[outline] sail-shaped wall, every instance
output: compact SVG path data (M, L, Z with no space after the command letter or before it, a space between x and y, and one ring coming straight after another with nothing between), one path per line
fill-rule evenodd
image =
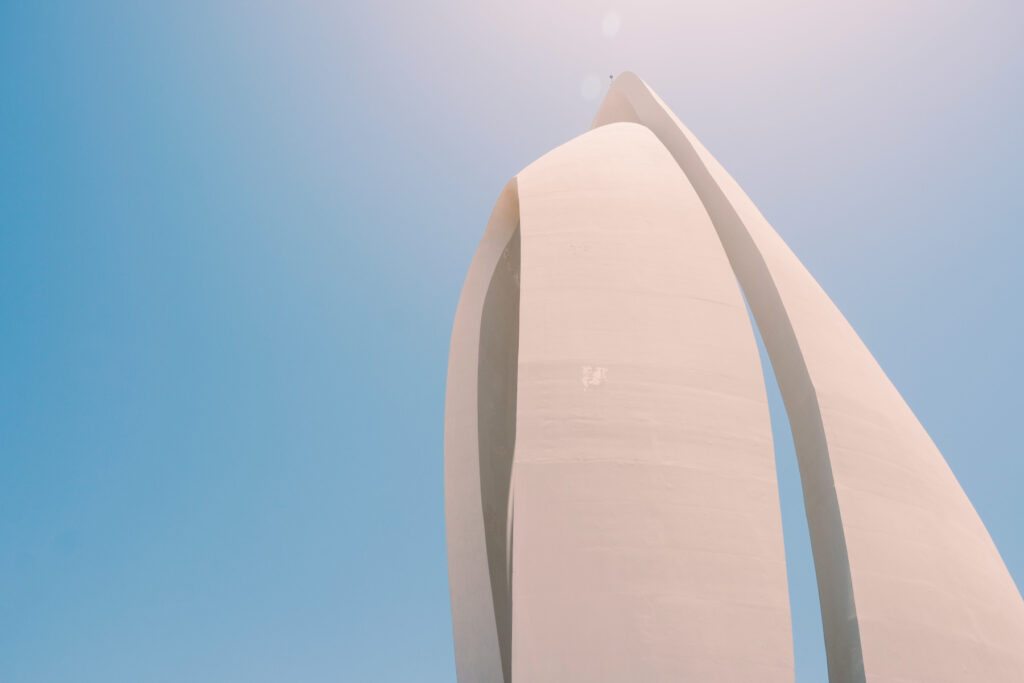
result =
M792 651L780 516L764 387L744 294L768 349L791 423L801 472L823 614L830 680L834 683L1024 681L1024 603L987 532L937 449L846 320L731 178L640 78L627 73L615 81L589 132L546 155L520 173L503 192L471 268L456 315L449 368L445 437L445 472L450 574L458 677L462 683L642 681L792 681Z

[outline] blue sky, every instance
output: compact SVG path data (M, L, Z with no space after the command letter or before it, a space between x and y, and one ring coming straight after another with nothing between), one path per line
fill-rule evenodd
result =
M0 680L11 683L54 681L453 681L454 677L444 539L441 440L448 335L462 280L495 198L507 179L542 153L585 130L597 106L584 84L629 69L644 77L734 175L855 326L935 440L989 528L1019 586L1024 584L1024 457L1019 436L1024 366L1020 361L1024 179L1024 5L1014 1L805 2L801 0L623 4L327 2L8 2L0 3ZM799 683L825 680L820 630L793 452L777 396L773 396ZM602 30L611 11L619 18L617 33Z

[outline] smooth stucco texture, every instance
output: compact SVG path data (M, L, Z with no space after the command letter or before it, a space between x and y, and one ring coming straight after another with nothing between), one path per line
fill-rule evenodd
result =
M734 181L654 93L634 74L625 74L615 82L594 123L595 127L621 120L639 122L654 132L684 170L711 216L763 336L785 402L798 455L822 605L830 680L834 683L865 681L876 683L1007 682L1024 680L1024 603L991 538L939 451L846 319Z
M792 679L792 652L783 542L766 395L750 319L710 219L683 173L652 132L633 123L600 128L547 154L518 175L522 252L517 429L512 484L512 680L534 683L707 680L784 682Z
M476 257L457 314L449 378L446 467L453 600L460 681L509 680L535 683L575 681L791 681L792 649L781 524L766 396L752 328L737 284L708 214L678 164L648 129L631 123L595 130L545 155L515 178L517 212L511 211L506 190ZM504 490L485 450L504 453L509 439L502 410L514 410L514 464ZM505 341L518 334L517 365L510 370ZM516 296L495 294L508 288L506 269L519 271ZM496 547L509 552L502 559L511 576L495 573ZM507 504L507 529L493 516ZM496 447L469 434L495 434ZM508 377L515 375L517 389L508 392ZM498 360L489 364L479 362L488 353ZM519 311L507 310L517 296Z
M546 154L515 177L502 192L470 269L455 318L449 365L445 430L445 477L449 564L458 679L463 683L589 683L631 681L793 681L792 651L780 513L765 390L744 294L768 349L792 427L811 532L831 683L1004 683L1024 681L1024 603L985 528L940 453L848 322L735 182L639 77L626 73L613 83L590 132Z

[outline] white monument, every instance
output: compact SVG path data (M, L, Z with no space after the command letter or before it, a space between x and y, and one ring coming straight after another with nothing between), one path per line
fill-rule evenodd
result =
M1019 683L1024 680L1024 602L982 523L938 450L845 318L732 179L644 82L629 72L615 80L589 132L544 155L512 179L500 196L470 269L456 313L449 365L445 430L446 513L457 672L459 683L792 682L793 654L780 513L765 386L744 296L765 342L787 410L798 455L821 602L831 683Z

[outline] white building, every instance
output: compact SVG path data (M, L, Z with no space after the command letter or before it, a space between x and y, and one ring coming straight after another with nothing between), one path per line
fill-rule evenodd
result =
M615 81L589 132L546 154L517 175L502 192L470 269L456 315L449 366L445 435L445 475L450 577L459 683L791 682L793 657L780 511L765 386L744 296L768 350L790 420L801 472L821 602L831 683L1004 683L1024 681L1024 603L985 528L934 444L844 317L728 174L640 79L627 73Z

